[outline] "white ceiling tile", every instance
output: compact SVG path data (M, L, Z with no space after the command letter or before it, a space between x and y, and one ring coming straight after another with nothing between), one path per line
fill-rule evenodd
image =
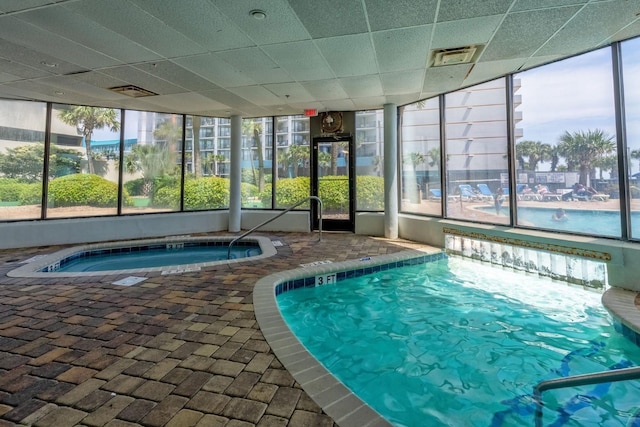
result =
M206 49L166 25L161 21L128 1L84 0L77 2L66 3L65 7L95 21L99 24L130 39L167 58L204 53Z
M329 79L334 77L333 73L313 41L302 41L300 42L287 43L262 46L262 50L276 63L290 75L295 81L320 80Z
M151 63L145 63L136 65L137 68L154 76L165 80L171 82L177 86L194 91L206 90L214 88L215 84L197 75L170 61L159 61Z
M177 94L149 97L145 101L158 107L163 107L167 105L171 105L175 111L182 111L186 113L196 114L201 111L215 109L222 109L228 106L196 93L184 93L182 94Z
M280 98L273 93L261 86L249 86L247 87L238 87L229 89L229 91L247 100L253 104L261 106L276 105L283 102L282 98Z
M230 21L242 28L248 37L257 45L280 43L310 39L310 36L286 0L252 1L213 0L216 7L224 13ZM255 9L263 10L267 16L263 19L258 21L248 13Z
M508 15L496 33L493 40L483 51L481 59L487 61L526 57L532 54L570 19L581 8L578 6L567 7L544 10L538 10L527 12L521 12ZM531 22L536 22L536 25L531 25Z
M264 85L264 87L278 97L283 103L298 102L309 102L313 100L313 98L301 84L296 82L290 83L272 84Z
M400 71L391 73L381 74L381 80L385 96L419 92L422 90L424 79L424 70L414 70L412 71Z
M617 31L621 24L634 22L637 18L636 13L640 13L640 2L622 1L624 2L609 2L591 3L587 5L540 49L535 55L550 55L554 54L569 55L574 52L587 51L600 44L607 43Z
M402 70L424 68L427 62L428 52L432 29L431 25L422 26L405 29L390 30L372 33L376 56L380 72L383 73Z
M514 0L487 0L483 1L473 0L447 0L445 1L440 1L436 22L441 22L464 19L476 17L496 15L506 13Z
M274 62L259 48L246 48L229 51L216 53L216 56L240 70L245 70L248 77L260 84L287 82L293 80L290 76Z
M471 67L471 64L462 64L458 65L451 65L439 67L431 67L425 72L424 84L421 90L423 92L440 92L440 93L454 90L460 87ZM442 88L446 88L446 90L441 90Z
M137 43L133 42L122 35L103 27L81 15L62 7L52 7L45 9L37 9L18 16L20 20L29 23L65 38L80 43L88 48L101 53L107 57L114 58L122 62L139 62L160 59L159 55ZM76 54L72 50L69 54Z
M302 86L316 99L320 101L340 99L348 97L338 80L334 79L333 80L302 82Z
M486 44L497 29L503 18L502 14L484 17L472 18L455 21L449 21L436 24L432 42L431 49L454 48L469 45Z
M435 19L435 13L438 8L438 0L365 0L367 13L371 30L376 31L396 28L413 27L433 23Z
M324 101L325 107L330 111L352 111L356 109L355 105L353 101L349 99L340 99L336 100L330 100Z
M352 100L356 109L361 110L379 109L383 105L385 104L387 100L384 96L379 96L375 97L355 98Z
M173 61L188 70L208 80L221 86L228 87L246 86L256 84L256 82L247 75L242 69L236 68L226 62L215 54L211 53L207 54L174 59Z
M131 0L138 6L175 30L212 52L254 46L256 43L224 14L210 2L198 0L181 0L177 8L175 0ZM242 2L232 2L240 4Z
M364 76L345 78L338 79L339 80L347 95L351 98L378 97L383 95L382 83L379 75L372 75L370 76Z
M374 56L374 52L369 35L365 34L358 35L344 36L317 40L316 43L326 60L337 77L348 77L352 76L373 74L378 72Z
M291 2L291 6L310 35L314 38L324 38L351 34L366 33L368 30L366 17L364 11L362 0L315 0L313 1L295 1Z

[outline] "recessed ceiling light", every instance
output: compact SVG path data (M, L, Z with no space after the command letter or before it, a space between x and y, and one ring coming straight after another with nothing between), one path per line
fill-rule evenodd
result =
M54 91L54 94L57 95L64 95L65 93L61 91Z
M58 64L57 63L53 63L45 61L41 61L40 63L45 66L47 67L54 68L58 66Z
M267 16L265 11L257 9L250 11L250 14L254 19L258 20L262 20L266 18L266 16Z

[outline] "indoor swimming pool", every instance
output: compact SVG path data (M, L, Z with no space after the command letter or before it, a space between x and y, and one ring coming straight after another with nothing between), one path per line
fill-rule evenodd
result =
M287 325L313 356L348 388L395 426L510 426L533 425L535 406L532 396L534 385L543 380L640 365L640 349L614 329L611 318L601 302L601 293L472 261L451 257L429 263L388 269L343 280L334 274L330 284L313 287L313 280L294 290L276 289L278 305ZM544 394L543 425L564 426L625 426L638 421L640 385L632 381L549 391Z

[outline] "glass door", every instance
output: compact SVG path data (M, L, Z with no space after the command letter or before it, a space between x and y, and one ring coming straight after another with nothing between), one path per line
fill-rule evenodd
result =
M333 231L354 231L355 217L355 198L353 146L353 140L351 136L319 137L313 139L312 160L313 164L312 177L312 195L319 197L323 203L322 219L323 223L322 230ZM319 215L317 203L313 203L312 214L314 230L319 228Z

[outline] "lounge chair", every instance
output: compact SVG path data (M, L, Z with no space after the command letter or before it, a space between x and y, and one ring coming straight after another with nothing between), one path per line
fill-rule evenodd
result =
M490 188L489 188L487 184L478 184L476 187L480 193L480 197L485 200L490 201L494 200L493 199L494 195Z
M460 196L463 201L476 201L480 199L480 197L474 192L472 186L467 184L463 184L458 186L459 188Z
M442 197L442 193L441 189L430 189L429 191L430 195L428 199L436 201L441 201ZM453 201L458 200L458 196L452 195L448 195L447 198L448 201Z
M430 194L429 199L432 200L441 200L442 196L442 194L441 189L430 189L429 192Z

